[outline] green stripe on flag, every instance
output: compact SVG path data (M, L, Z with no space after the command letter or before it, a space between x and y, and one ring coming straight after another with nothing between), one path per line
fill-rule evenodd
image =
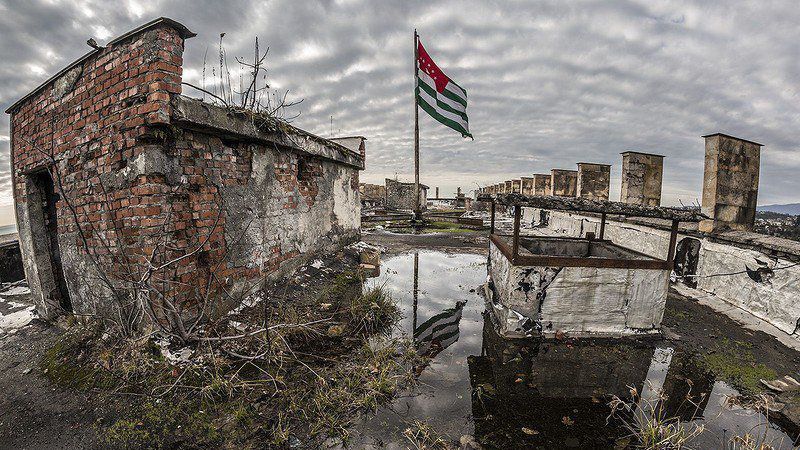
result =
M433 98L437 100L437 105L439 108L459 116L466 122L468 122L468 118L466 113L458 110L445 103L438 100L437 96L438 92L433 88L428 85L421 80L419 80L419 87L424 90Z
M466 130L458 123L450 119L443 116L436 111L436 108L430 105L419 95L419 90L416 95L417 95L419 106L425 111L432 117L444 125L453 129L461 133L463 137L468 137L472 138L472 135Z
M441 94L453 101L457 102L461 104L462 104L466 109L467 105L466 99L464 99L457 95L449 91L445 88Z

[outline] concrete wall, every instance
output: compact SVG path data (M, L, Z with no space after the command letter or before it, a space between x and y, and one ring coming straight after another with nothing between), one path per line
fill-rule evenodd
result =
M623 153L622 172L621 201L625 203L650 206L660 206L663 170L663 162L664 156L629 151Z
M543 333L554 333L558 330L576 335L620 336L652 331L659 327L663 314L670 272L662 270L593 268L581 267L551 267L513 266L494 244L490 242L490 273L497 295L497 301L503 306L531 319Z
M578 172L573 170L557 169L551 169L551 195L566 197L575 197L577 194L577 180Z
M697 289L716 296L720 299L770 323L782 331L800 340L800 277L800 265L795 265L800 258L800 243L783 239L744 232L733 232L709 235L686 230L678 235L678 244L683 239L697 239L701 242L697 272ZM666 258L669 244L669 232L664 223L664 228L626 222L608 221L605 230L606 238L632 249L662 259ZM559 236L585 236L586 232L599 232L599 218L557 211L548 211L548 225L534 232ZM523 221L531 223L538 218L538 210L523 208Z
M606 164L588 163L577 163L578 167L578 171L576 188L578 197L599 200L609 200L611 166Z

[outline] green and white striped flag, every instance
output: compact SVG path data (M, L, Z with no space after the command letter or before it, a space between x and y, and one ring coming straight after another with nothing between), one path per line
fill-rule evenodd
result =
M444 125L457 131L464 137L473 137L469 132L468 119L466 112L467 104L467 96L466 91L454 82L436 65L419 40L417 44L417 81L416 94L419 106L432 117Z

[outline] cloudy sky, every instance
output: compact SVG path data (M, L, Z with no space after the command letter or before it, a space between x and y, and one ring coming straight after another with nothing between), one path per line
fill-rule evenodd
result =
M295 125L324 136L334 135L367 135L367 169L361 180L380 183L385 176L413 180L413 95L412 31L416 26L428 51L446 73L468 91L470 126L476 140L466 140L421 113L421 180L449 195L459 185L464 189L555 168L574 168L577 161L612 163L612 199L619 199L620 151L635 150L666 155L663 194L664 204L692 203L700 197L703 171L703 134L722 132L763 143L759 204L800 202L800 57L800 9L794 0L741 2L723 1L482 1L280 1L226 2L1 0L0 5L0 106L3 110L41 82L89 50L84 41L92 36L101 44L159 15L177 19L199 35L186 43L185 78L198 83L207 49L212 61L219 33L224 32L228 57L252 55L253 37L269 48L269 80L273 87L290 90L290 98L303 99ZM9 124L7 118L0 122L0 225L10 220Z

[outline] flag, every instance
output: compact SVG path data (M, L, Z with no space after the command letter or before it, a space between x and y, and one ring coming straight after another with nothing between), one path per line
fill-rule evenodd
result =
M436 65L419 40L417 44L417 81L416 94L419 106L432 117L444 125L460 133L464 137L473 137L469 132L468 119L466 112L467 104L467 96L466 91L454 82Z

